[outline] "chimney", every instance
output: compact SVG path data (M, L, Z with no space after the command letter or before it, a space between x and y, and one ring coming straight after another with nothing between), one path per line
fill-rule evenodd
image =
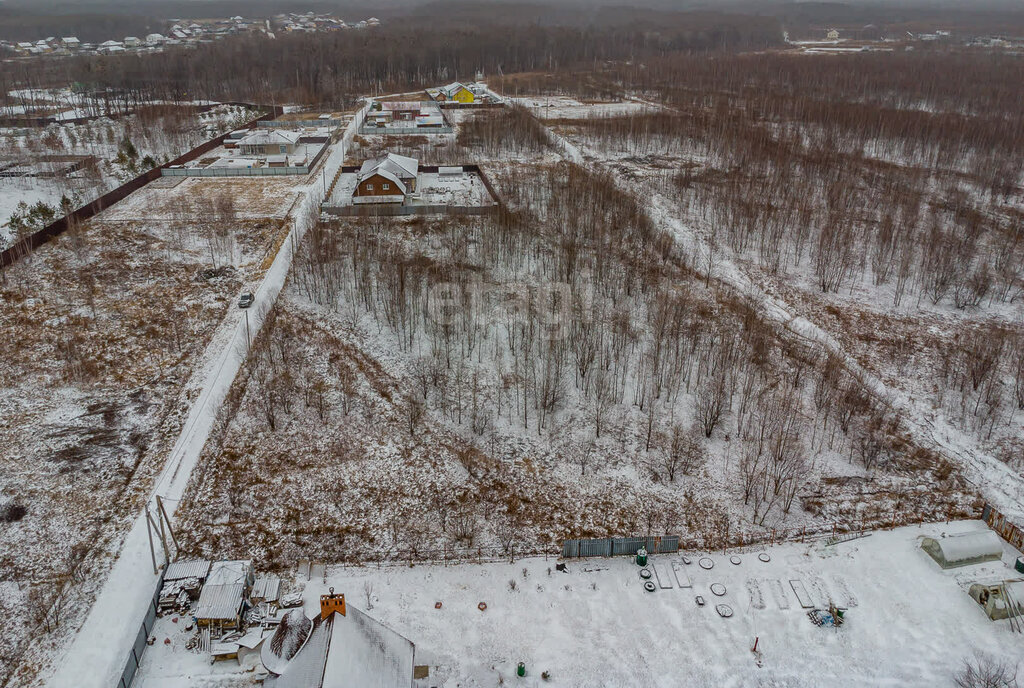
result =
M327 595L321 595L320 599L321 611L321 619L325 620L331 616L335 611L344 616L346 615L345 599L344 594L335 594L333 586Z

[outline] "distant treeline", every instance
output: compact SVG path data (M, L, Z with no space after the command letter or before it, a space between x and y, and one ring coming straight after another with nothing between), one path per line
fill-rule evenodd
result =
M447 12L434 19L405 17L372 30L282 36L272 39L256 35L227 39L185 50L171 50L154 55L86 56L56 60L24 61L0 73L0 91L17 85L40 86L79 83L91 88L113 89L138 95L139 100L203 98L268 102L294 101L333 105L348 105L357 95L424 87L447 81L472 79L478 70L492 76L504 73L559 70L600 66L609 62L637 62L680 53L757 50L781 44L781 29L772 18L704 12L696 13L651 12L612 14L623 19L621 23L610 22L599 12L590 26L526 24L516 12L506 15L495 11L489 19Z

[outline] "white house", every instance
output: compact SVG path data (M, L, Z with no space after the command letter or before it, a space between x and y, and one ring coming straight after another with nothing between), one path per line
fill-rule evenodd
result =
M837 29L833 28L829 29L826 35L827 40L839 40L839 33Z
M243 155L262 155L289 154L294 152L302 133L294 131L274 129L273 130L259 129L239 140L237 144Z
M68 49L77 49L81 47L81 41L76 37L73 36L69 37L65 37L61 38L61 42L62 46Z
M159 33L151 33L146 36L145 40L146 44L151 45L157 45L162 43L166 41L166 37Z
M133 48L138 47L142 44L139 38L134 36L126 36L123 42L124 47L129 48Z

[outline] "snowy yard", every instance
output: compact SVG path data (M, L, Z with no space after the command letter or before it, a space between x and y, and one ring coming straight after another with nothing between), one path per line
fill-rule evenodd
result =
M546 120L571 119L584 119L594 117L606 117L655 112L658 108L649 104L632 100L625 100L617 102L597 103L582 102L574 98L566 96L532 96L512 99L514 101L529 108L540 118Z
M304 600L307 617L319 613L319 596L333 586L349 602L416 643L416 663L431 665L430 686L495 686L502 682L532 686L743 686L752 685L817 686L839 680L858 685L948 686L963 660L977 649L1012 662L1019 658L1020 636L1011 632L1007 621L991 622L965 590L974 581L1019 577L1009 567L1018 553L1007 546L1002 561L942 571L918 546L922 537L985 530L983 522L966 521L902 528L831 546L791 543L764 550L771 561L761 562L758 551L653 555L651 562L663 587L646 593L636 565L628 558L567 560L565 573L555 570L555 559L532 558L510 563L328 568L326 578L305 583ZM211 666L203 656L185 650L184 622L158 621L156 645L146 653L141 688L183 688L200 685L244 685L248 675L231 660ZM826 609L830 601L848 611L842 628L817 627L808 619L806 605ZM527 665L527 678L517 682L514 669L520 660ZM715 608L723 603L733 610L732 618L721 618ZM760 659L750 652L757 638ZM698 594L707 602L703 608L694 603ZM551 672L550 681L541 681L541 671Z
M202 205L220 196L231 197L239 219L284 218L300 193L301 187L311 183L308 175L293 176L242 178L185 178L179 183L158 181L144 186L98 216L105 221L168 221L181 218L183 214L194 215L202 212Z
M417 178L417 191L406 199L406 205L486 206L495 202L477 173L468 171L452 175L441 175L435 172L420 172ZM332 196L332 203L336 205L351 205L353 193L356 187L357 175L353 173L344 173L338 177Z

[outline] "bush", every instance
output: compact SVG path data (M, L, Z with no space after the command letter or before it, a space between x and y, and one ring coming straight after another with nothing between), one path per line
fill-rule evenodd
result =
M954 676L954 683L957 688L1015 688L1019 685L1016 679L1017 670L1016 666L981 653L977 653L971 658L965 659L962 667Z
M0 522L7 523L13 523L22 520L27 513L27 507L21 504L12 502L0 507Z

